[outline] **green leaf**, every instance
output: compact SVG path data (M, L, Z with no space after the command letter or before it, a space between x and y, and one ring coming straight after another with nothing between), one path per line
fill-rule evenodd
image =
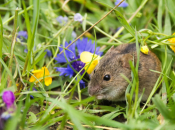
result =
M4 71L8 72L6 73L9 75L12 82L15 87L15 92L17 89L16 84L14 79L9 69L2 59L0 57L0 62L3 66L4 67ZM6 83L7 78L6 80L7 76L7 75L5 76L6 78L3 77L3 79L1 83L0 92L2 92L5 86L4 86Z
M166 9L165 19L164 30L164 34L171 35L171 30L172 26L171 28L171 22L168 11Z
M65 35L66 41L71 41L72 39L72 37L73 27L69 27L66 31Z
M19 102L17 108L16 112L15 112L11 118L6 121L7 122L2 125L6 124L5 125L5 130L16 130L18 126L20 121L21 121L21 117L20 119L21 115L22 102Z
M33 112L30 112L28 113L29 117L27 122L29 123L27 124L35 123L37 121L37 117L36 116Z
M155 104L157 108L162 115L165 119L172 120L173 119L175 121L173 118L175 116L171 114L171 112L166 106L161 99L159 95L154 95L156 96L152 99L154 104Z
M84 18L82 24L83 31L86 31L86 25L87 17L87 13L85 13Z
M162 32L162 20L164 8L163 4L163 0L159 0L158 11L157 19L158 23L158 26L159 32Z
M29 41L29 39L31 39L31 33L32 35L30 24L29 16L28 15L24 1L22 1L23 6L24 10L24 14L26 14L24 16L26 24L28 36L28 40ZM30 48L30 44L27 41L28 48Z
M61 84L59 81L53 81L51 85L47 86L45 86L45 90L48 91L46 90L51 90L51 89L59 87Z
M33 68L37 63L43 59L46 54L46 52L43 52L41 55L37 54L39 55L35 58L34 63L33 63L31 68Z

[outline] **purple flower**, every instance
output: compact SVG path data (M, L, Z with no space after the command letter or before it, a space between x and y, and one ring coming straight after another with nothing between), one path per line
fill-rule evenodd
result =
M99 51L100 47L96 47L96 50L95 47L95 41L93 44L91 40L87 41L89 40L86 38L81 39L83 40L78 39L77 42L77 47L79 55L83 52L86 51L93 53L96 52L94 53L101 56L101 55L104 53Z
M2 113L1 118L5 120L8 120L11 116L11 114L7 112L3 112L5 113Z
M27 40L28 36L27 32L25 31L19 31L17 36L18 40L19 38L21 42L23 42Z
M67 57L67 59L69 62L73 60L77 59L75 52L75 44L71 45L66 51L65 49L65 53L66 57L65 58L64 53L60 54L57 54L57 58L56 56L55 59L57 62L58 63L67 63L66 59ZM65 47L69 46L68 45L67 41L66 43L65 41ZM60 48L60 51L63 51L63 48ZM63 47L62 45L61 47Z
M59 23L64 25L65 24L68 22L68 17L66 16L62 17L64 16L58 16L56 19Z
M86 64L80 61L76 61L72 63L72 66L78 73L85 65ZM84 70L80 72L81 76L84 72Z
M81 14L80 13L76 13L74 16L74 21L77 21L82 22L83 20L83 18Z
M0 107L0 130L4 128L4 125L8 119L12 116L13 116L14 111L15 113L16 108L14 104L15 100L15 96L13 92L8 90L6 91L4 91L2 95L2 99L6 106L6 110L5 107Z
M24 52L27 53L28 53L28 49L24 49Z
M124 1L117 7L123 7L124 8L128 6L128 3ZM116 0L115 5L119 4L121 0Z
M11 91L4 91L2 95L2 98L4 102L6 105L7 109L8 109L14 106L15 97L13 92Z
M67 57L67 60L72 63L70 63L73 68L75 69L73 70L70 66L70 65L67 65L67 68L61 67L55 67L56 71L60 72L60 76L66 75L64 76L69 76L70 78L76 74L77 73L73 71L76 70L78 73L81 70L83 71L80 72L81 76L84 72L84 70L83 70L82 69L85 65L86 64L78 60L80 55L83 51L87 51L92 53L96 52L94 53L98 55L102 55L102 52L99 51L100 48L98 46L95 51L95 43L94 45L90 39L89 42L87 38L83 38L82 40L79 39L76 43L75 45L75 43L68 48L70 50L65 50L65 56L64 53L56 55L58 56L54 58L57 62L58 63L67 63L66 59ZM81 89L84 85L85 88L85 83L82 79L80 82ZM76 46L77 48L78 53L76 53L75 48ZM65 46L65 47L69 45L68 44L66 41ZM60 51L64 50L62 49L64 48L60 48Z
M52 52L50 50L46 49L45 52L48 52L45 54L49 57L53 56L52 55Z
M82 80L80 80L80 88L85 88L85 82Z
M62 72L60 74L60 76L66 75L64 76L69 76L71 78L74 74L74 72L70 66L71 65L67 65L67 68L61 67L55 67L56 71Z

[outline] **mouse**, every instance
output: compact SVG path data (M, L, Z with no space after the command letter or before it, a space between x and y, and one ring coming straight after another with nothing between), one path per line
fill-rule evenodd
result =
M88 92L90 96L95 96L97 100L101 100L118 101L125 101L125 92L129 83L120 75L122 74L126 76L130 81L132 80L131 71L129 61L133 61L134 64L138 63L137 62L137 56L136 45L137 44L134 43L130 44L122 44L116 47L112 46L103 57L99 62L93 71L90 75L90 81L88 85ZM159 59L153 52L149 51L149 53L144 55L141 51L140 54L138 71L139 85L139 96L143 95L142 96L142 101L146 101L161 73L157 73L150 70L161 72L161 63ZM145 90L144 92L143 94L143 90Z

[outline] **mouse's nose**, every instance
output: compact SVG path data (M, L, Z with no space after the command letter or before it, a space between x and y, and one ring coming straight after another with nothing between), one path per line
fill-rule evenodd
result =
M88 90L89 95L92 96L97 95L100 89L100 87L98 86L92 86L94 87L89 87Z

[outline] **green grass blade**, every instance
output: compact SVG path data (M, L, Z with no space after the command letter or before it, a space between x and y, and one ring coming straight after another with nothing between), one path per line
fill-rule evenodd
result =
M39 13L39 2L40 4L39 0L37 0L37 14L35 18L35 21L33 27L31 38L28 38L28 43L27 41L28 45L28 52L25 63L23 71L23 75L25 75L26 69L26 67L28 71L26 72L29 72L31 68L31 60L29 60L31 56L31 54L34 44L35 34L38 23ZM29 23L30 23L28 17L27 12L25 13L26 15L26 19L28 22L26 23L29 27L26 28L29 28L30 27ZM25 9L25 4L23 4L23 5Z
M31 39L31 27L30 27L30 20L29 20L29 17L27 12L26 6L25 4L24 1L22 1L23 7L24 8L24 18L25 18L25 23L26 23L27 33L28 33L28 39ZM28 45L28 48L30 48L30 45L29 42L27 42L28 43L27 45ZM29 41L29 40L28 40Z
M171 27L172 29L171 25L171 21L169 15L168 10L166 10L165 19L164 30L164 34L171 35Z
M163 116L165 118L170 120L174 117L173 116L170 111L166 106L161 99L159 95L157 95L152 99L154 104L155 104L157 108Z
M16 84L14 79L13 78L13 77L9 69L2 59L0 57L0 61L3 67L4 67L4 71L6 71L10 78L15 88L16 91L17 89ZM2 92L5 87L6 86L3 86L6 84L6 80L8 79L2 79L4 80L0 83L2 83L0 88L0 92ZM2 85L3 83L4 85Z
M2 60L2 56L3 42L3 26L1 16L0 14L0 57ZM2 72L1 73L2 68L2 64L0 64L0 80L1 80ZM3 81L1 81L1 82L2 82Z
M158 26L159 32L162 32L162 20L164 8L163 4L163 0L159 0L158 11L157 19L158 23Z
M5 130L15 130L18 128L18 124L21 120L20 118L21 116L21 112L22 102L20 102L17 107L17 109L13 117L12 116L10 120L7 120L7 123L5 125Z
M1 16L0 14L0 58L2 58L2 54L3 40L3 26ZM1 66L0 69L1 71Z
M125 28L134 38L135 36L135 32L133 28L131 27L123 16L119 11L115 10L115 11L117 18L119 21Z

